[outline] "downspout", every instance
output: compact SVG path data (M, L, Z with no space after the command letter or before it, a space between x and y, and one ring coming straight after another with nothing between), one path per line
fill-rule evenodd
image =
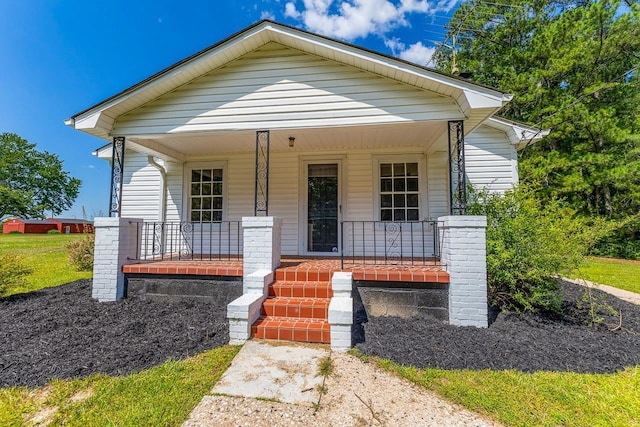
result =
M159 222L163 224L166 220L166 210L167 212L166 203L167 183L166 172L165 168L156 162L153 156L148 156L148 163L155 168L160 172L162 182L161 187L161 193L159 209Z

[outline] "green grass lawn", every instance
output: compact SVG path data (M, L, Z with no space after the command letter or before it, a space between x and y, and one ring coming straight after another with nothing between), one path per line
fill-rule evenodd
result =
M539 372L531 374L514 371L471 371L461 370L421 369L400 366L387 360L375 359L376 363L383 368L408 379L470 409L509 426L640 426L640 367L630 368L617 374L590 374Z
M633 261L599 258L588 258L588 260L578 273L579 278L585 279L589 281L630 291L640 293L640 261Z
M46 386L38 389L18 388L0 389L0 426L44 425L48 420L54 426L178 426L187 419L190 412L213 387L227 368L241 347L225 346L220 348L208 351L182 361L169 361L157 367L123 377L96 375L85 379L55 380Z
M30 266L34 270L28 277L24 286L14 288L9 290L8 295L27 292L49 287L56 286L73 281L92 277L92 272L86 271L80 272L70 265L67 259L67 252L64 245L69 242L82 238L80 234L73 235L57 234L0 234L0 253L12 253L20 256L26 265Z

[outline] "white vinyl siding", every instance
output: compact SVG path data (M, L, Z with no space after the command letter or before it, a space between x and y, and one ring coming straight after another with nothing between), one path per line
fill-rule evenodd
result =
M123 174L121 216L133 218L141 218L147 221L158 221L160 209L161 175L159 171L154 167L149 164L147 155L126 149L125 153Z
M436 220L439 216L449 215L449 198L448 175L449 171L448 166L448 156L446 152L436 152L427 156L427 161L428 207L428 214L426 219L431 220Z
M444 120L462 118L462 113L453 99L405 85L377 75L272 43L222 68L197 79L119 118L112 133L131 135L233 130L293 128L365 124L397 123L417 121Z
M477 187L486 187L491 191L502 192L509 189L518 182L517 171L517 154L516 149L509 141L505 133L486 126L481 126L465 138L465 165L468 182Z

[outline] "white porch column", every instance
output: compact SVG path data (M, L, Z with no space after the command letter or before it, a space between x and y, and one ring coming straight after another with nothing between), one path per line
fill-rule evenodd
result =
M230 344L242 344L251 337L251 325L259 318L263 300L268 296L268 286L274 281L274 270L280 265L281 249L281 235L282 219L273 217L242 217L243 235L243 295L230 303L227 307L227 316L230 326Z
M449 295L449 321L451 325L484 327L488 327L487 275L486 266L486 216L445 216L438 218L440 230L441 248L441 262L445 267L450 276Z
M122 271L122 266L134 260L139 259L140 253L137 230L141 229L143 219L100 217L94 219L95 241L92 297L97 298L100 302L120 300L124 293L124 275Z

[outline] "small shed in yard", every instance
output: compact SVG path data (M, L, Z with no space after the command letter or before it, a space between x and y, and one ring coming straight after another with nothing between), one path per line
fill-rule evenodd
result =
M48 220L37 220L15 219L11 219L3 224L3 234L7 234L15 231L25 234L41 234L46 233L50 230L56 230L57 226L55 223Z

